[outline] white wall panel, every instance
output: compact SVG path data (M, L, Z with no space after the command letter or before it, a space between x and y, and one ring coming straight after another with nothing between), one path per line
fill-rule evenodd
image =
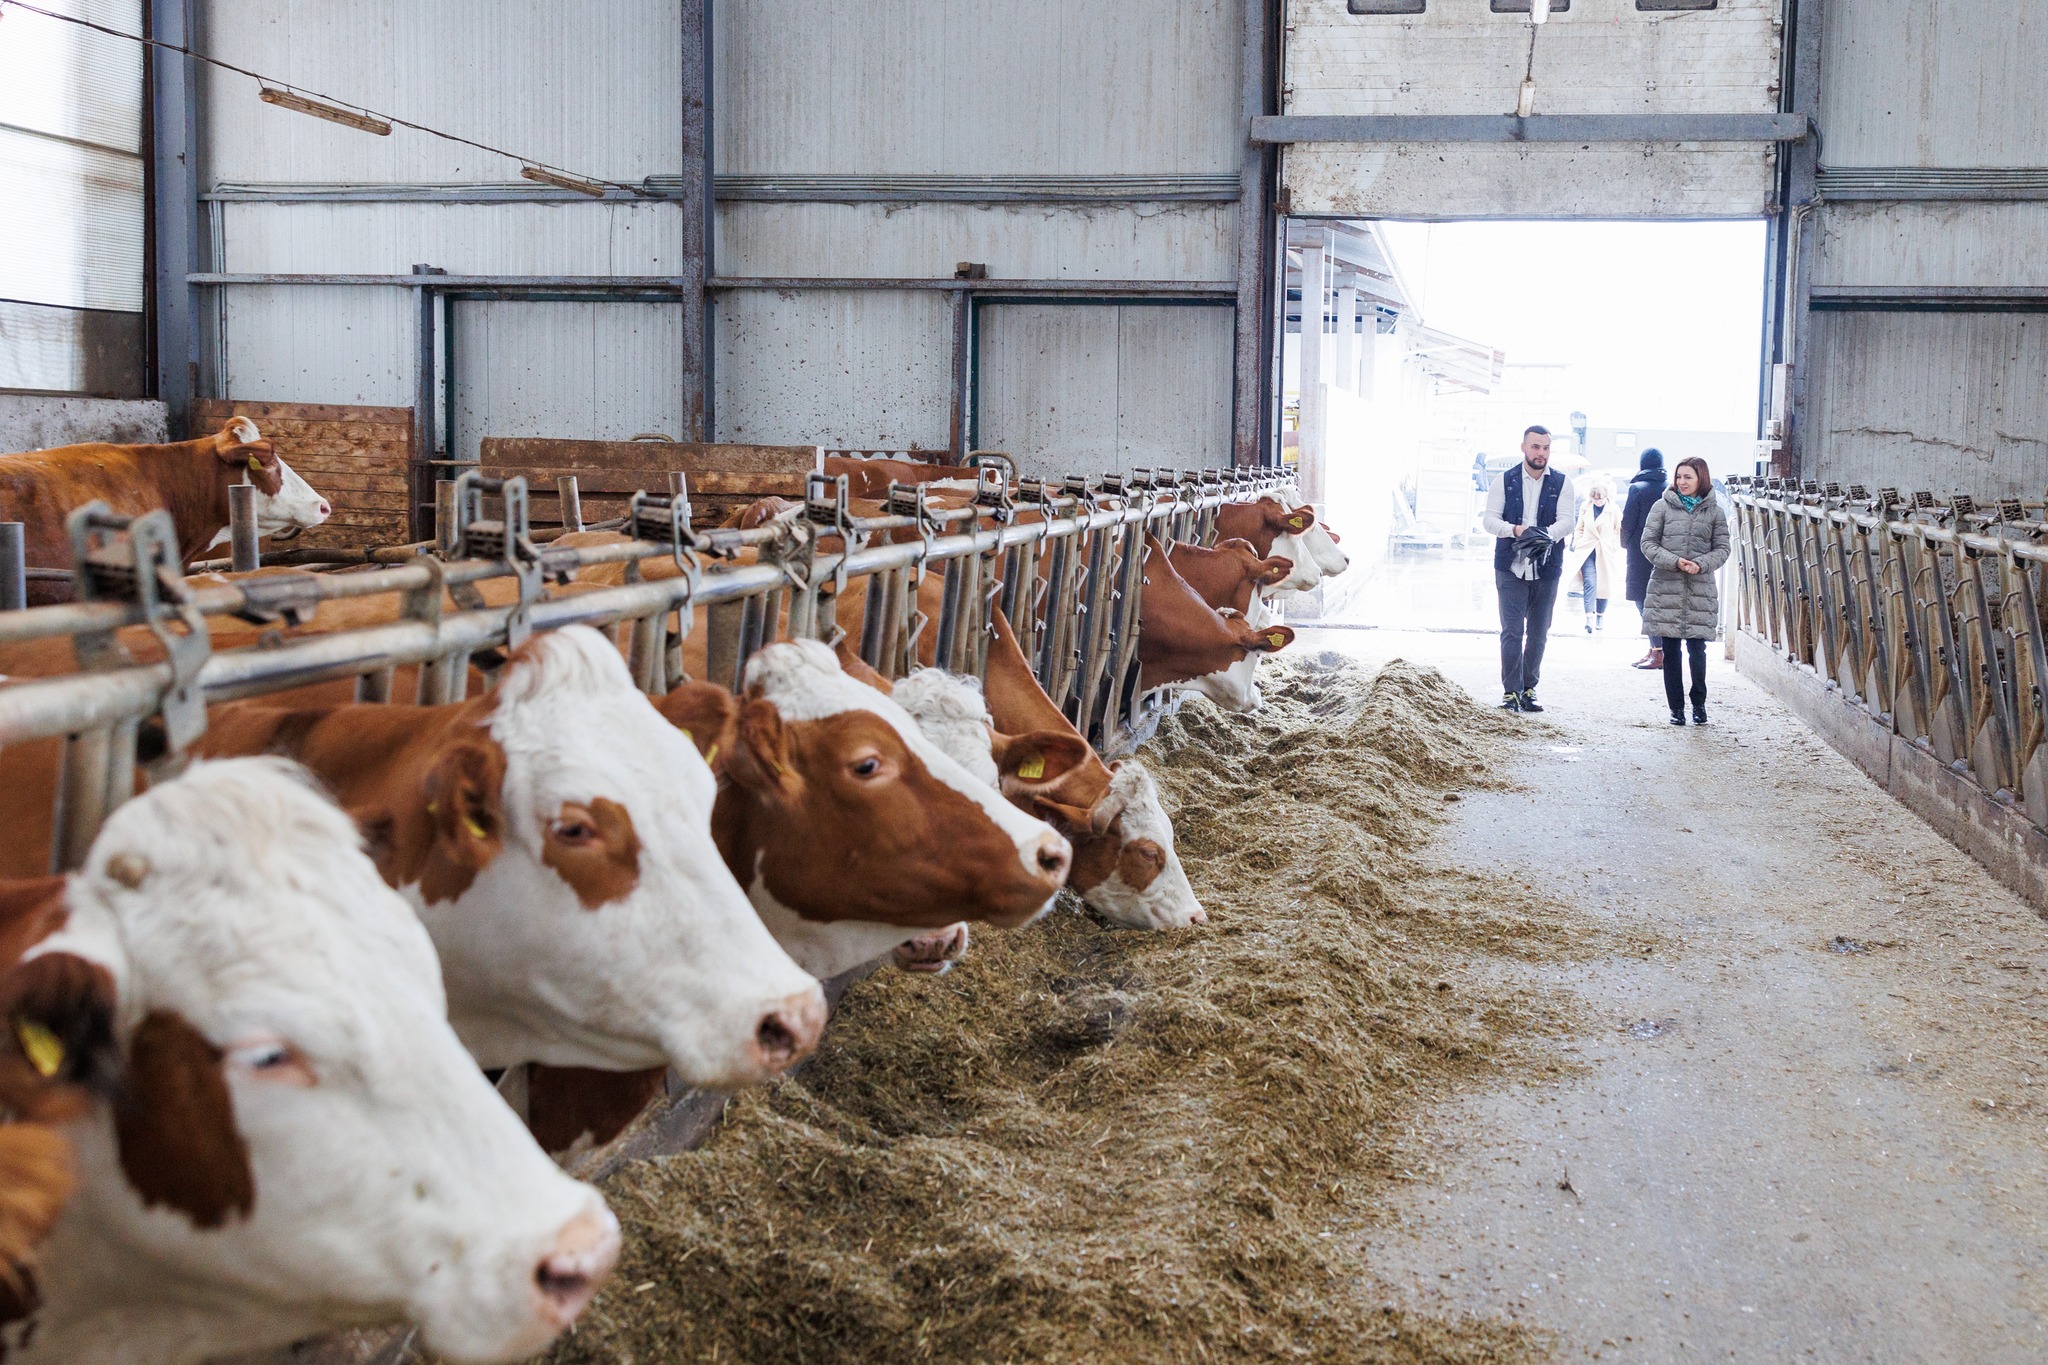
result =
M2033 0L1831 0L1825 7L1820 119L1826 136L1821 155L1828 166L1971 167L2021 167L2048 165L2048 89L2040 77L2048 65L2048 7Z
M415 298L409 289L263 286L223 289L224 324L228 339L225 355L213 360L219 395L240 400L396 406L414 405Z
M1814 269L1814 283L1871 286L1914 286L2048 287L2048 203L1902 203L1832 203L1821 217L1820 251Z
M205 31L209 51L229 61L346 102L353 102L587 174L626 180L681 170L681 0L375 0L207 0ZM518 162L403 129L381 138L259 103L253 81L225 73L207 73L208 173L217 181L294 182L470 182L516 180Z
M683 272L683 212L679 205L614 203L474 204L248 203L222 203L227 270L235 272L407 273L414 263L433 264L456 274L676 275Z
M1242 8L1235 0L1144 0L1079 4L1066 0L875 0L853 5L823 5L797 0L722 0L715 19L718 168L721 173L1103 174L1233 172L1238 167L1237 74Z
M1483 0L1435 0L1421 16L1352 16L1344 0L1304 0L1290 7L1286 62L1289 115L1512 113L1525 71L1536 81L1539 114L1741 114L1775 112L1779 66L1778 0L1724 0L1712 11L1641 13L1631 0L1577 0L1538 32L1531 66L1530 27L1524 16L1492 13ZM1409 217L1732 217L1761 215L1772 198L1772 164L1764 147L1690 144L1588 146L1418 143L1298 145L1287 152L1282 177L1294 214Z
M752 203L722 204L719 214L718 270L725 275L914 278L949 278L959 260L986 262L993 277L1217 281L1233 279L1235 205L1020 206Z
M716 306L717 360L717 440L850 448L945 448L950 433L951 299L938 292L844 291L769 292L748 290L721 295Z
M468 301L452 305L454 448L457 458L476 459L483 436L624 439L651 431L681 438L683 424L680 368L682 318L680 305L613 302Z
M1814 315L1817 374L1811 446L1816 465L1805 477L1878 487L1970 493L1980 498L2017 495L2038 498L2048 483L2048 319L2040 314L1829 312Z
M1201 467L1228 465L1231 451L1231 350L1234 315L1230 308L1127 305L989 304L982 308L979 328L977 445L1011 454L1024 474L1054 476L1160 466Z

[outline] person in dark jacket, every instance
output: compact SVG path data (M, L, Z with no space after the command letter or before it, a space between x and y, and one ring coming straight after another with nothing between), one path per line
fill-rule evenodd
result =
M1630 482L1621 519L1621 541L1627 560L1624 596L1641 610L1646 597L1653 566L1641 549L1640 540L1649 512L1666 491L1667 482L1662 452L1654 447L1643 451L1639 461L1639 471ZM1663 665L1663 641L1654 634L1649 636L1649 652L1632 666L1641 669L1661 669Z
M1710 470L1701 458L1681 459L1673 473L1673 486L1650 509L1641 538L1641 549L1654 565L1643 611L1645 631L1664 639L1663 672L1672 725L1685 725L1682 669L1688 655L1692 671L1691 716L1693 725L1706 725L1705 645L1720 634L1719 594L1715 576L1730 556L1731 537L1727 518L1713 491Z

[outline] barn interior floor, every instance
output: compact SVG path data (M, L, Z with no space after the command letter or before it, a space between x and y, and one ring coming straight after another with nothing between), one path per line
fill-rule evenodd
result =
M1627 669L1643 642L1624 628L1598 640L1561 631L1553 639L1542 692L1548 714L1532 719L1511 790L1473 793L1438 836L1441 862L1534 883L1620 930L1606 956L1526 969L1579 1005L1585 1026L1574 1038L1535 1044L1552 1064L1447 1107L1436 1161L1398 1191L1392 1217L1360 1233L1392 1291L1431 1311L1499 1316L1557 1332L1560 1359L1931 1362L2041 1361L2048 1346L2048 924L1876 787L1710 649L1712 726L1671 728L1657 675ZM1498 696L1494 641L1472 634L1304 629L1294 648L1431 662L1487 700Z

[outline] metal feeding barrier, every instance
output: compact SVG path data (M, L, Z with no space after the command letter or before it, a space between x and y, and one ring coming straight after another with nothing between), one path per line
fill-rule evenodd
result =
M2048 525L2041 506L2009 498L1981 508L1966 494L1940 499L1926 493L1771 479L1731 481L1736 509L1740 623L1816 673L1901 737L1920 746L2004 804L2019 806L2033 823L2048 829L2048 644L2044 644L2044 568L2048 568Z
M349 572L279 572L213 583L184 576L168 512L125 519L94 502L69 518L75 602L0 613L0 647L68 637L77 671L0 684L0 748L46 738L63 742L52 871L77 867L107 814L133 792L137 762L171 772L206 727L206 705L353 677L359 701L392 701L396 670L417 665L417 703L461 701L474 664L489 678L530 633L576 623L628 629L626 655L637 687L656 696L681 681L681 642L703 606L709 678L736 689L752 652L779 638L840 638L829 595L870 577L858 652L885 676L902 677L920 657L922 632L932 630L940 666L980 675L999 604L1048 694L1100 750L1118 751L1164 699L1138 695L1136 651L1146 537L1211 540L1218 507L1287 486L1284 478L1256 471L1138 471L1129 476L1008 483L993 463L980 468L971 503L950 507L923 485L892 485L877 515L849 503L845 477L812 476L803 506L757 529L692 530L686 481L674 474L668 495L636 493L615 528L628 538L608 545L565 547L531 533L524 480L467 472L443 487L435 542L339 553ZM396 611L369 624L296 635L325 605L396 594ZM929 572L945 575L937 620L920 610L918 586ZM572 583L577 571L623 563L625 582L610 587ZM142 626L161 659L138 659L117 632ZM252 562L252 538L236 536L236 561Z

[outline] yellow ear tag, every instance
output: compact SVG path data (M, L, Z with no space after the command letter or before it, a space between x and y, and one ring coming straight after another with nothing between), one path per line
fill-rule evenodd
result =
M1273 648L1277 649L1283 647L1286 642L1286 637L1278 633L1272 633L1267 637L1269 645Z
M719 745L714 741L709 747L704 756L707 765L715 763L719 750Z
M1043 778L1046 768L1046 760L1042 754L1036 754L1019 766L1018 775L1022 780L1038 780Z
M64 1044L54 1032L39 1022L27 1019L16 1019L15 1030L24 1053L35 1070L45 1078L54 1077L62 1067L65 1057Z
M694 736L693 731L685 727L678 727L679 731L685 739L691 741L694 745Z
M489 838L489 833L487 829L473 818L465 817L465 827L473 838L483 840Z
M263 467L260 457L252 454L248 457L247 464L248 469L254 472L260 472Z
M1306 522L1304 518L1297 516L1289 519L1288 524L1291 530L1299 532L1305 528Z

